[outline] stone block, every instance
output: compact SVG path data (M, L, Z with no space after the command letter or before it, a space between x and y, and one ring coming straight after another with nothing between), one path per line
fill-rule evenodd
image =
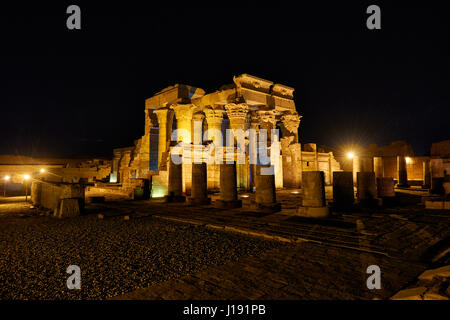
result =
M312 218L325 218L329 216L329 208L325 206L321 207L308 207L302 206L297 208L297 214L300 216Z
M61 218L74 217L80 215L80 212L79 199L75 199L71 198L73 199L62 199L61 201L59 210L56 211L56 217Z
M104 203L105 201L105 197L103 196L91 196L87 197L87 202L90 203Z
M234 208L238 208L242 207L242 200L235 200L227 201L220 199L219 199L215 201L216 206L220 208L227 208L229 209Z
M375 181L375 174L372 172L358 172L357 175L357 194L358 200L368 200L377 198L377 193Z
M423 296L424 294L427 290L427 288L422 286L420 287L413 288L402 290L389 299L393 300L423 300Z
M307 206L320 207L325 206L326 202L325 194L324 171L310 171L308 172L303 172L302 174L303 190L303 194L302 205Z
M378 196L382 198L387 197L395 197L395 192L394 185L395 187L394 179L392 178L377 178L377 186Z
M342 171L343 172L333 172L333 198L334 206L339 207L349 207L353 205L354 201L353 173L350 171L346 172Z
M419 276L419 280L431 280L436 277L449 278L450 276L450 265L449 265L447 266L429 270L427 270L420 275Z
M450 210L450 201L434 200L426 200L425 203L425 208L428 209L446 210Z

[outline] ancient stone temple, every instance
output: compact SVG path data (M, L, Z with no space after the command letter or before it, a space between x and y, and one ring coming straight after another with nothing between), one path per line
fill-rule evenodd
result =
M332 172L340 170L339 164L335 160L332 153L320 153L314 144L307 144L302 148L297 135L301 117L297 112L293 98L294 88L245 74L233 78L233 84L222 86L218 91L207 94L202 89L186 85L177 84L164 89L145 101L145 134L132 147L115 149L110 182L120 183L124 187L132 187L140 179L151 179L153 197L163 196L167 194L168 172L171 151L176 144L183 156L182 175L184 192L190 193L192 174L192 163L195 159L195 150L206 150L214 143L215 148L212 154L222 152L236 161L237 186L238 190L252 190L255 186L255 165L250 162L248 149L255 146L248 142L253 138L249 131L258 132L262 129L267 129L267 140L271 140L271 129L279 129L279 151L270 153L270 160L276 159L274 166L276 188L301 188L302 171L320 170L325 172L325 182L330 185L332 178ZM202 155L200 161L207 162L207 190L220 190L220 163L208 162ZM234 139L227 135L229 131L236 133ZM238 132L243 139L235 139Z

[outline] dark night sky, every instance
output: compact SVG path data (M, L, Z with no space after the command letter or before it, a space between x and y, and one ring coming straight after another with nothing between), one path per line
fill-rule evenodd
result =
M200 87L210 92L232 81L233 75L246 73L294 87L297 109L303 117L300 126L300 142L314 142L331 146L350 143L385 145L395 140L405 140L412 144L417 155L428 153L432 142L449 139L450 71L449 24L444 7L411 7L403 4L396 9L378 2L382 11L382 30L371 31L366 28L366 5L333 5L321 3L316 7L281 4L275 7L234 3L208 7L194 6L145 7L127 2L116 5L109 2L97 7L75 1L45 6L22 4L2 9L0 27L0 154L8 153L35 156L110 156L113 148L127 146L144 134L144 100L168 85L183 83ZM82 11L82 31L66 30L66 6L79 3Z

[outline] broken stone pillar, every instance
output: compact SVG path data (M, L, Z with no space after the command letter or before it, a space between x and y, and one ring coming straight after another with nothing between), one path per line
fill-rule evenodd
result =
M59 210L55 211L54 216L54 217L61 218L67 218L74 217L80 215L80 208L79 199L71 198L67 198L69 199L61 199Z
M443 185L444 179L444 174L443 159L431 159L430 161L431 177L431 187L430 192L434 194L444 194L444 189Z
M189 203L195 205L199 205L208 204L211 202L211 198L208 198L207 193L207 167L206 163L201 163L197 164L192 162L192 175L191 196L189 199Z
M333 205L338 208L348 208L352 206L354 202L354 193L353 176L352 172L348 171L348 172L343 171L341 172L333 172Z
M373 159L373 163L375 175L376 178L382 178L384 174L383 159L382 157L374 157Z
M431 175L430 162L429 160L425 160L424 162L423 160L423 188L430 188L431 186Z
M179 164L176 164L171 158L169 155L168 164L169 162L168 171L168 194L165 198L165 202L185 202L185 196L182 195L183 190L182 177L182 164L180 159Z
M365 156L360 158L360 166L361 172L374 172L374 168L373 159L374 158Z
M220 187L221 199L217 200L217 204L221 207L226 208L237 208L242 207L242 201L238 200L237 191L236 163L235 162L231 164L224 163L220 165Z
M391 177L382 177L380 178L376 178L377 184L377 191L379 199L379 205L390 205L394 204L396 194L394 189L395 183L393 178Z
M40 206L41 202L41 197L42 185L40 181L34 180L31 185L31 193L30 197L31 199L31 203L35 206Z
M266 165L256 165L256 176L255 178L256 186L255 203L256 209L266 212L275 212L281 210L281 205L276 202L275 181L275 176L270 164ZM272 174L266 174L271 172L271 170Z
M297 208L297 213L301 216L315 218L323 218L329 216L329 209L326 205L324 171L307 171L302 173L302 185L303 193L302 206Z
M354 156L352 160L353 170L353 180L355 187L357 183L357 173L360 172L361 172L361 165L360 158L358 156Z
M359 202L363 205L377 205L377 190L375 180L375 173L371 172L359 172L357 175L357 198Z
M395 197L395 193L394 186L395 186L394 179L391 177L385 177L381 178L377 178L377 185L378 197L382 198L387 197Z
M397 156L397 164L398 178L398 182L397 186L402 187L406 187L408 186L407 173L406 160L404 156Z

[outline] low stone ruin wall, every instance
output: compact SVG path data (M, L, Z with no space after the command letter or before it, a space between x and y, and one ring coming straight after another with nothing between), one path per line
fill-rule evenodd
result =
M85 198L85 188L83 184L60 183L55 183L43 181L33 181L31 188L31 202L36 206L48 209L53 210L55 217L70 217L79 215L84 208Z

